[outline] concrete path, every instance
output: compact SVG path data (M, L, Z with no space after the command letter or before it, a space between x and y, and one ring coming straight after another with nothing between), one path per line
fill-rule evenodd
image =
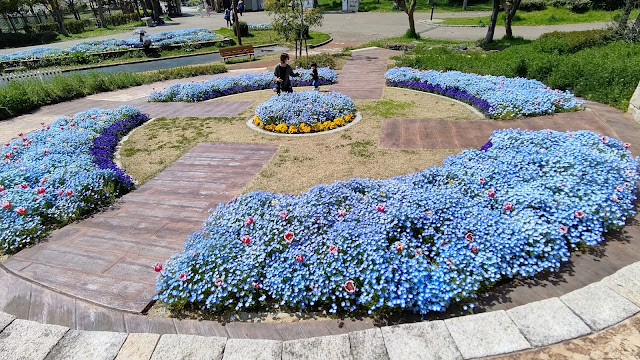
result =
M113 209L59 230L48 241L17 254L0 265L0 316L0 358L51 359L207 358L224 359L406 359L419 358L468 359L505 354L536 348L532 353L510 355L509 359L565 354L584 344L591 345L579 355L596 357L604 351L613 358L625 359L638 353L639 324L640 298L640 219L637 215L623 231L608 235L605 243L573 256L557 273L505 284L494 289L480 300L474 316L454 307L445 314L428 314L426 320L403 318L403 322L417 322L396 325L393 317L381 328L368 319L252 323L200 321L150 317L139 314L153 295L154 274L149 266L181 248L186 235L199 228L208 208L233 196L274 153L274 146L263 145L200 144L169 168L137 190L125 196ZM458 124L433 122L435 131L419 125L422 120L399 120L394 125L401 128L400 138L385 125L380 141L398 147L417 141L422 148L438 148L463 145L478 146L486 142L485 131L503 127L508 123L493 120L471 121L460 129L475 132L472 137L457 135ZM617 136L631 143L634 150L640 149L639 125L624 114L607 106L589 102L587 111L521 120L511 123L534 128L563 127L570 123ZM353 60L366 67L367 59L375 72L388 52L374 49L357 52ZM345 90L353 90L358 77L348 75L352 71L362 71L362 67L345 67L340 76ZM373 82L368 91L380 91L385 83ZM565 341L592 334L574 341L573 345ZM20 123L13 123L14 131L19 131ZM129 89L130 96L140 89ZM622 346L614 349L614 341Z

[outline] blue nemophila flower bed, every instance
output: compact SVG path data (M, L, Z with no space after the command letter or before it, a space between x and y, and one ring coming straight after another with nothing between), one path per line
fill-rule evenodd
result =
M332 312L411 310L418 313L445 310L451 303L472 300L478 290L503 278L532 276L545 270L554 270L570 258L572 248L602 242L604 232L621 228L633 212L639 163L620 141L585 131L567 133L551 131L528 132L509 129L495 132L483 150L466 150L445 160L443 166L385 180L355 179L316 186L299 196L253 191L218 207L204 224L203 229L190 235L183 252L172 257L159 271L157 299L173 307L189 306L216 311L229 308L242 309L278 305L296 309L326 309Z
M508 78L503 76L481 75L456 71L441 72L433 70L423 71L405 67L400 68L396 67L387 71L385 75L388 85L436 93L457 99L472 105L491 118L511 118L521 116L532 116L579 109L583 102L576 99L571 92L552 89L539 81L525 78Z
M87 53L94 53L127 49L134 47L141 47L139 36L126 39L111 39L92 41L84 41L67 49L63 49L47 47L38 47L33 49L5 54L0 54L0 61L6 61L32 59L37 59L67 55L78 52ZM155 46L168 46L166 45L223 40L223 37L204 28L195 28L172 31L167 31L147 36Z
M258 24L248 24L248 26L249 30L254 31L261 31L273 29L270 23L260 23Z
M148 117L133 107L124 106L114 110L94 109L79 113L72 118L62 117L49 126L27 134L19 134L18 138L2 146L0 168L0 252L15 252L44 238L49 231L95 211L111 203L115 197L125 193L133 187L133 180L112 162L118 140L132 129L146 121Z
M271 88L274 83L273 72L266 72L261 74L244 74L235 76L214 78L208 81L196 83L182 83L174 84L160 91L153 91L149 96L147 100L153 102L172 102L176 101L197 102L237 93ZM300 69L296 69L295 72L302 72L301 76L291 78L292 86L310 86L312 82L311 74L311 70ZM337 78L335 71L328 68L318 68L318 73L321 85L331 84L335 82Z
M315 91L305 91L295 93L275 95L267 101L260 104L255 108L254 125L272 131L295 133L327 130L345 125L353 119L356 111L355 104L348 96L336 92L322 93Z

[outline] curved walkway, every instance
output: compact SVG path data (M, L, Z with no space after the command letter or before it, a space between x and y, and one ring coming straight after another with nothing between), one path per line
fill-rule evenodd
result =
M152 297L153 273L149 265L181 248L185 235L198 228L206 216L206 209L237 194L242 182L251 178L276 150L272 145L201 144L139 189L129 194L113 209L55 232L50 240L18 254L0 266L0 311L0 354L1 358L53 359L64 358L93 359L133 358L300 359L395 359L426 358L465 359L502 354L553 344L602 330L636 314L640 309L640 231L636 218L621 233L609 234L606 243L592 248L586 253L578 253L556 273L528 280L512 282L497 288L481 301L475 315L466 316L458 309L428 317L428 321L377 328L370 319L351 320L300 321L288 323L213 322L150 317L139 314ZM635 152L640 148L639 125L617 110L595 103L588 103L586 111L516 121L509 123L487 120L436 125L437 146L480 145L486 141L485 131L507 125L540 128L572 123L599 129L631 143ZM342 86L349 91L349 70L370 66L370 71L382 71L390 52L373 49L358 52L341 73ZM404 142L412 143L417 135L422 148L433 148L421 134L420 120L405 120L395 124L406 129L394 146L402 147ZM605 331L622 331L638 338L638 317ZM477 128L477 134L464 142L459 135ZM388 126L383 129L381 142L399 135L388 132ZM454 133L440 132L458 126L466 127ZM543 349L526 356L554 353ZM385 86L377 83L368 86Z

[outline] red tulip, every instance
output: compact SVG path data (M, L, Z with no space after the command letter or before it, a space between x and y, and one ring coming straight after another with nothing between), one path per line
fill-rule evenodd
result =
M356 291L356 287L354 281L352 280L347 280L343 286L346 291L350 293L354 293Z
M304 261L304 259L303 255L298 254L298 255L295 256L295 260L300 263Z
M153 268L155 272L159 272L163 270L163 265L160 263L156 263L153 267Z
M250 243L250 239L249 235L245 235L241 237L241 243L244 244L248 244Z
M386 208L386 205L382 203L380 204L378 204L376 208L377 210L377 211L381 212L385 212Z
M295 237L293 233L289 231L284 234L284 240L288 243L292 243L295 239Z
M187 274L184 272L183 272L179 274L178 278L182 283L183 281L183 283L187 281Z
M245 223L248 227L249 226L254 223L254 221L252 217L250 216L245 219Z

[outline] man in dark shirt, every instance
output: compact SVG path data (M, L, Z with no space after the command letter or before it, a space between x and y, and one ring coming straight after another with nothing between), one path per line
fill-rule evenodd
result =
M293 93L290 77L296 77L300 75L299 73L294 73L292 67L288 64L289 58L290 60L288 53L283 53L280 57L280 64L276 65L274 70L275 84L273 90L279 94L283 91L289 93Z

